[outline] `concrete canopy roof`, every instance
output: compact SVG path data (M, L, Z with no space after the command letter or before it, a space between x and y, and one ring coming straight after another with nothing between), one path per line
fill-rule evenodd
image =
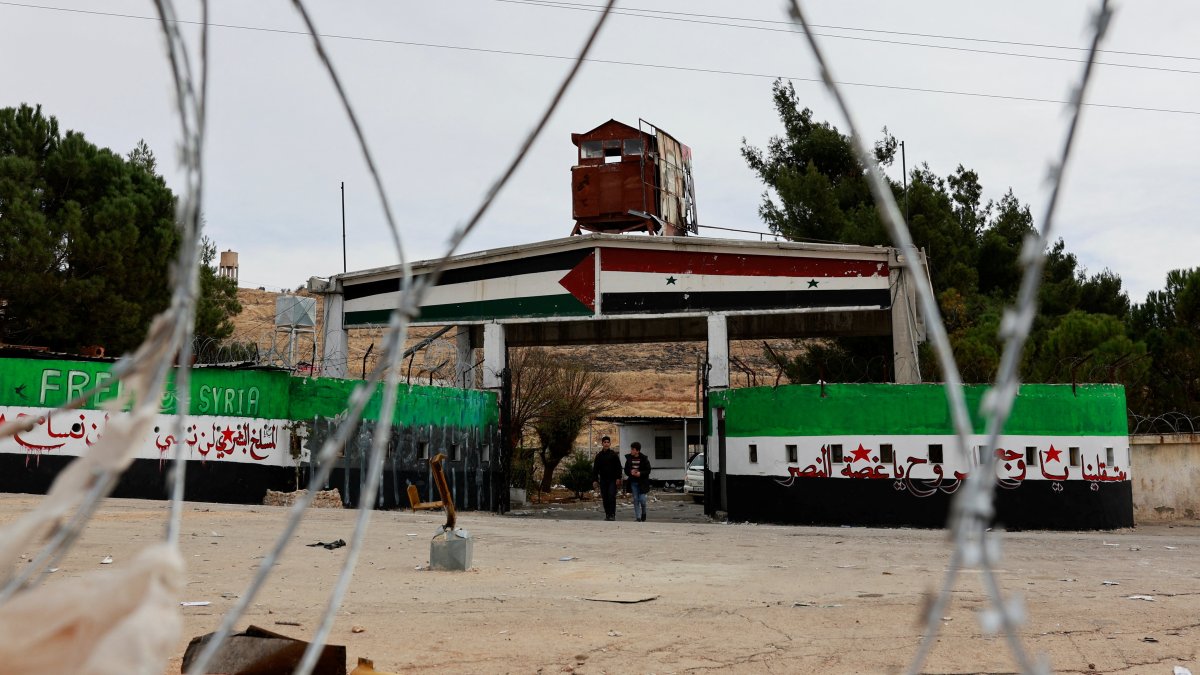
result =
M890 334L896 269L906 264L890 247L786 242L759 242L698 237L654 237L643 235L590 234L453 256L443 261L420 261L410 265L415 284L426 282L441 263L441 274L421 302L417 325L468 325L479 334L484 323L505 323L507 345L516 346L706 340L708 315L726 314L730 339ZM393 266L346 273L332 279L344 291L346 327L380 325L402 297L402 267Z

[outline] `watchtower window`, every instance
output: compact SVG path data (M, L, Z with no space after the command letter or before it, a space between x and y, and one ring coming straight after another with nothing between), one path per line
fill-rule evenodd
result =
M640 139L628 139L623 141L624 147L624 155L629 156L639 156L643 154L644 148L644 142Z
M581 158L598 158L604 155L601 141L584 141L581 146Z

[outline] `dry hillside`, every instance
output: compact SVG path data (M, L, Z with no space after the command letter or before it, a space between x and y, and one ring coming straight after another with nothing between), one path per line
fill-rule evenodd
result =
M599 371L609 375L623 395L613 415L666 415L695 414L697 410L697 366L705 357L705 343L649 343L630 345L599 345L553 348L557 351L583 360ZM292 358L288 359L286 333L277 333L274 328L275 301L279 293L243 288L238 293L244 310L235 320L235 332L232 341L257 343L261 359L281 364L307 362L320 355L310 335L297 335ZM736 386L775 383L776 372L764 355L762 343L749 341L731 343L731 376ZM452 330L433 351L430 358L421 353L405 363L405 373L415 382L427 382L431 375L436 379L452 376L454 352ZM367 370L372 367L381 345L382 329L355 329L350 331L348 360L352 376L361 374L365 360ZM434 331L429 328L417 328L411 332L408 343L413 344ZM778 352L793 352L795 348L790 340L776 340L771 345ZM318 296L318 323L322 315Z

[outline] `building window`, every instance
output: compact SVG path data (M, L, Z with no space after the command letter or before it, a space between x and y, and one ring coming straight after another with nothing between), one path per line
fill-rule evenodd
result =
M882 463L890 463L894 462L893 444L880 444L880 454L879 461Z
M831 444L829 447L830 457L832 463L844 463L843 448L841 444Z
M749 459L750 463L757 463L758 457L757 445L753 444L749 444Z
M481 449L480 454L480 458L481 462L486 462L490 461L490 452L491 448L490 444L485 444Z
M1069 447L1069 465L1073 467L1078 467L1080 464L1080 447Z
M1025 463L1027 467L1033 467L1038 465L1038 449L1034 446L1027 446L1025 449Z
M628 139L624 141L624 154L628 156L639 156L643 154L644 145L642 139Z
M929 444L928 449L928 459L931 464L942 464L944 459L943 454L943 446L940 444Z
M449 445L448 454L448 461L459 461L459 447L457 443L453 443Z
M427 441L419 441L418 444L418 457L422 459L430 459L429 449L429 445Z
M797 445L789 444L785 445L786 455L788 463L798 463L798 450Z
M1110 447L1105 448L1106 466L1111 468L1115 462L1115 457L1114 448Z
M598 158L603 156L602 145L600 141L584 141L581 146L581 158Z
M981 445L977 447L977 452L978 462L981 466L986 464L992 460L989 446L985 445Z
M655 460L670 460L672 457L672 440L670 436L655 436Z
M602 142L604 160L606 164L613 163L621 161L621 140L606 140Z

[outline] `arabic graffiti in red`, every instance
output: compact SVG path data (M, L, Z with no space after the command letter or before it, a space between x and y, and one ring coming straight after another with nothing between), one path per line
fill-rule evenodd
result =
M283 445L283 421L279 420L202 416L189 419L184 431L182 442L186 457L203 461L215 460L282 465L286 462L279 450ZM83 454L102 437L111 415L124 414L89 410L78 410L54 412L48 409L34 410L0 406L0 424L20 419L33 420L33 424L27 429L0 441L0 452L26 453L26 464L39 462L43 454L78 456ZM176 419L173 415L160 415L151 433L137 448L137 458L167 460L173 458L179 441L174 434Z

